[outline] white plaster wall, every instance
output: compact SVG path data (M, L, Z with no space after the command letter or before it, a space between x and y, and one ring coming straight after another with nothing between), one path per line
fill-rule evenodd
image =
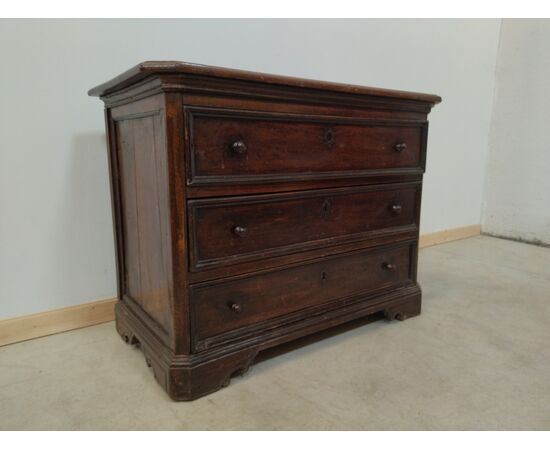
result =
M143 60L179 60L334 81L434 93L444 97L430 117L430 137L421 229L424 233L479 223L500 20L24 20L1 20L0 25L0 203L0 319L38 312L116 295L114 254L102 103L86 95L87 90Z
M490 136L490 147L487 170L482 230L486 233L538 243L550 244L550 85L550 20L514 20L503 20L496 75L495 103Z

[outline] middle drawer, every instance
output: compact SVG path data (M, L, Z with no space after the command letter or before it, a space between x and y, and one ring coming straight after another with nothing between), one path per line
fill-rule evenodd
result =
M188 202L189 223L190 267L191 271L294 252L361 239L374 235L386 234L417 226L417 212L420 195L420 183L331 189L290 193L194 200Z

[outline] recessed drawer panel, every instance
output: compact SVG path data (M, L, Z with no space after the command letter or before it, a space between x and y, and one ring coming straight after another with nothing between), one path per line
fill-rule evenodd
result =
M288 314L313 306L370 293L374 291L388 290L411 281L411 256L414 246L408 243L390 248L371 250L337 256L291 268L261 274L244 276L234 280L191 286L190 297L196 340L200 341L219 334Z
M364 238L372 235L416 227L416 212L420 190L418 184L398 184L385 186L363 187L310 191L286 194L276 194L189 201L190 253L190 265L192 272L204 268L305 250L323 245L331 245Z
M423 149L427 122L383 122L370 120L258 113L216 110L198 110L188 107L187 112L190 140L190 169L189 182L194 185L217 183L260 182L364 176L374 172L410 169L417 169L420 173L424 167Z

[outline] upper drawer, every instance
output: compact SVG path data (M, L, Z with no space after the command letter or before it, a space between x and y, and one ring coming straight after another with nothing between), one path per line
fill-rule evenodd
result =
M373 235L388 234L399 230L416 228L420 188L420 184L410 183L307 191L291 193L219 198L189 201L189 220L190 270L195 271L203 268L229 264L306 250L322 246L333 245L366 238Z
M190 144L189 181L191 185L226 183L264 182L356 177L384 172L423 171L427 128L427 122L409 121L383 121L325 116L251 112L217 109L202 109L187 107L186 111Z

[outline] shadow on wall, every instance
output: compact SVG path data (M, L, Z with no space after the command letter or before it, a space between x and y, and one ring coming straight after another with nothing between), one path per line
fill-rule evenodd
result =
M71 142L71 151L67 166L66 181L65 204L60 206L62 212L55 218L58 220L59 260L63 266L63 276L59 287L67 302L78 303L116 296L116 285L114 243L106 139L104 131L75 134Z

